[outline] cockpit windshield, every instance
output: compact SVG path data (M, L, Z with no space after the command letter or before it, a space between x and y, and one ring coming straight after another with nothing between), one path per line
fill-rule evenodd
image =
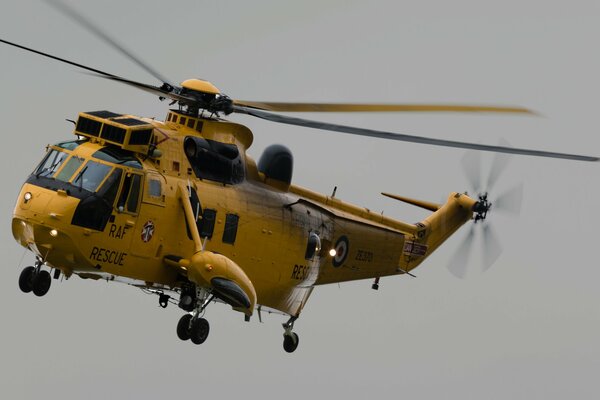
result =
M138 159L131 154L120 149L107 146L91 154L93 159L83 158L73 152L83 141L60 142L51 147L42 161L35 170L33 174L34 178L47 178L44 180L60 181L80 190L85 190L89 192L98 192L102 184L113 170L120 169L120 166L138 169L142 169L142 165Z
M110 166L89 160L83 167L71 183L76 186L82 188L91 192L95 192L113 168Z
M44 158L29 178L27 182L44 188L65 193L80 200L74 212L71 224L100 231L104 230L113 212L137 214L142 191L143 173L135 170L143 170L142 164L132 153L106 146L91 153L89 148L78 148L84 141L62 142L50 147Z
M35 171L34 174L39 177L50 177L57 171L68 156L68 154L60 151L54 150L50 150Z

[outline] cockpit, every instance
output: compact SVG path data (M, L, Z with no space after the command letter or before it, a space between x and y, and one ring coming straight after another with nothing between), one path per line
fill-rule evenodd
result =
M76 209L71 224L100 231L104 230L114 208L120 212L135 214L138 210L142 183L142 163L129 152L113 147L83 146L88 140L78 140L59 143L49 147L44 158L26 182L56 191L63 191L66 195L79 198L80 202Z

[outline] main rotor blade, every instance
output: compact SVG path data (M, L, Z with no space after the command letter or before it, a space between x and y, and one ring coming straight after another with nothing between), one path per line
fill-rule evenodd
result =
M512 113L535 114L530 110L520 107L488 106L468 105L438 104L358 104L336 103L303 103L281 102L263 102L239 100L235 100L233 104L241 106L260 110L276 112L462 112L473 113L477 112L496 113Z
M92 73L91 75L124 83L137 88L164 98L170 98L174 100L181 101L191 104L197 101L196 99L178 94L174 92L163 89L163 88L134 81L94 68L46 53L30 48L2 39L0 39L0 42L36 54L64 63L68 64Z
M64 15L77 23L85 29L91 32L117 50L153 76L162 82L174 86L164 77L154 69L140 59L112 38L99 27L95 25L92 21L88 19L74 9L70 7L58 0L46 0L46 2Z
M482 268L484 272L491 267L496 261L499 257L502 252L502 247L492 227L488 224L484 224L483 231L483 263Z
M524 149L479 144L430 138L396 133L341 125L280 115L245 107L238 106L234 106L233 112L246 114L259 118L275 122L318 129L351 134L355 135L380 138L392 140L441 146L504 153L563 159L582 161L595 162L600 160L598 157Z
M1 39L0 38L0 42L7 44L14 47L18 48L49 58L68 64L69 64L105 77L117 77L115 75L87 66L71 61L46 53L30 48L8 41Z
M492 206L494 211L496 210L511 213L517 215L520 213L523 196L524 187L522 183L505 192L498 197L494 200Z
M447 266L450 272L456 277L461 279L465 277L468 264L470 256L475 231L473 223L471 226L467 235L463 240L451 258Z

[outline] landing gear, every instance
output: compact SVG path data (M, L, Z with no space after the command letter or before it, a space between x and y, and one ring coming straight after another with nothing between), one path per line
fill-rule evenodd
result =
M192 316L191 314L184 314L180 319L177 325L177 336L183 341L190 339L191 324Z
M22 292L27 293L32 292L39 297L44 296L49 291L51 284L51 276L49 272L45 270L40 270L43 264L39 259L34 266L29 266L23 269L19 277L19 287Z
M197 319L192 321L190 329L190 338L193 343L197 345L201 344L205 342L208 336L210 329L209 323L206 319L202 318Z
M299 337L296 333L292 331L293 329L294 323L297 318L292 316L286 323L282 324L284 329L284 335L283 333L284 338L283 345L284 350L288 353L292 353L297 349L299 342Z
M299 343L299 339L298 335L294 332L292 332L292 333L288 335L284 334L284 339L283 346L284 350L288 353L290 353L294 352L297 348Z
M32 285L34 295L40 297L45 295L49 291L51 284L51 276L49 272L45 270L40 270L35 274L33 278Z
M192 298L189 292L184 294L182 292L182 296L186 296L186 301L180 301L180 307L187 311L190 307L194 310L193 314L186 314L181 317L177 325L177 336L184 341L190 339L193 343L198 345L204 343L208 337L210 330L210 326L208 321L200 316L208 305L214 298L214 294L213 296L203 289L198 289ZM195 299L193 306L189 307L187 300L191 298Z
M196 318L195 320L191 314L185 314L179 321L177 325L177 335L181 340L185 341L189 339L195 344L199 345L205 342L208 336L210 329L209 322L203 318Z
M31 292L33 289L33 277L35 273L35 267L31 266L27 266L29 267L24 268L21 273L19 277L19 287L22 292L27 293Z

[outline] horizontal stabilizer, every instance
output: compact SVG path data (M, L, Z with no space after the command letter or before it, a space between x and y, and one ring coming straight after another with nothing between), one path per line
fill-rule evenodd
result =
M440 209L441 205L434 203L409 198L392 194L382 192L381 194L387 197L393 198L393 199L397 200L434 212Z

